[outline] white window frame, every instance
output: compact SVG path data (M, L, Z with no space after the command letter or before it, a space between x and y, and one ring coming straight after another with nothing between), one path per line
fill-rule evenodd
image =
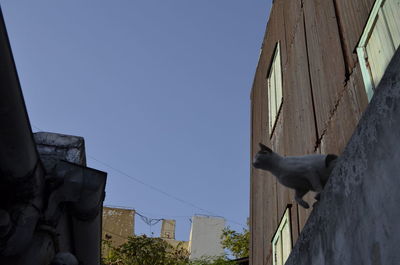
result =
M268 104L268 118L269 116L268 122L269 134L271 138L275 126L279 116L280 111L283 101L282 76L282 69L280 47L280 41L276 45L276 46L270 67L267 76L267 82Z
M285 212L282 218L279 226L273 237L272 242L273 265L284 265L291 251L292 247L291 225L290 216L290 207L288 207L285 211ZM288 242L290 246L290 250L286 249L284 252L284 248L282 239L285 235L284 232L284 228L287 227L286 233L286 237L283 240ZM280 261L276 260L278 259L278 255L280 255L281 260Z
M369 102L374 94L375 86L378 84L374 84L374 81L372 77L372 73L368 59L367 48L366 48L369 40L375 28L376 23L379 16L383 19L387 28L392 41L392 44L395 52L397 48L393 39L394 33L390 27L387 20L387 15L385 10L384 12L383 6L386 2L391 0L376 0L370 14L368 19L366 25L356 49L364 82L367 95Z

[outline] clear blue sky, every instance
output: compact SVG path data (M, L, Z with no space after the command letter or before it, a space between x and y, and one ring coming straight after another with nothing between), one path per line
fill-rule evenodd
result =
M271 3L267 0L94 0L90 1L74 0L63 1L45 0L26 1L0 0L30 118L34 131L43 130L85 137L88 166L108 172L105 204L130 207L151 218L169 218L177 220L177 240L188 240L190 226L189 217L195 214L214 214L226 217L231 228L242 229L236 222L245 224L249 213L250 92ZM136 233L149 233L149 227L136 218ZM172 195L167 196L132 179L136 179ZM127 174L130 178L94 160L102 161ZM153 233L159 234L159 226L154 226ZM170 197L182 199L185 203Z

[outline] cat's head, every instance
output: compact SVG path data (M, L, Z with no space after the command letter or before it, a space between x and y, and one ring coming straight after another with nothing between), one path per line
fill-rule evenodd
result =
M276 155L270 148L261 143L259 143L260 149L256 154L252 163L255 168L260 169L269 170L270 164L273 159Z

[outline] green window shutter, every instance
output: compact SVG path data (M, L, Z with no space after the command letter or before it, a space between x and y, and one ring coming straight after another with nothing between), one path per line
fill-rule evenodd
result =
M368 100L372 99L373 91L378 85L389 63L400 43L400 0L376 0L376 1L373 7L357 48L357 52L363 77L366 91L368 96Z
M268 96L268 102L269 132L270 136L272 135L282 102L283 93L282 92L282 80L280 46L278 41L269 71L267 76Z
M290 216L290 208L287 208L282 219L280 224L272 240L273 260L273 265L284 265L289 256L292 249L291 227Z

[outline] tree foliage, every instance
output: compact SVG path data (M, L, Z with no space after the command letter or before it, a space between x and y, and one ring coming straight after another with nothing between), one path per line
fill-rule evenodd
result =
M200 259L189 261L189 252L180 245L174 247L160 238L147 237L146 235L129 237L127 242L117 247L112 246L111 240L103 240L103 254L104 252L102 263L104 265L235 265L226 256L218 257L204 257ZM221 241L222 246L229 251L237 258L247 257L249 253L249 230L244 228L242 233L236 232L228 227L223 230Z
M223 231L221 244L224 248L229 250L232 254L234 256L237 258L242 258L247 257L249 256L249 252L250 234L249 229L243 229L242 233L232 230L228 227L226 227Z
M165 241L159 238L148 237L144 234L139 236L135 236L129 237L127 242L118 247L113 247L110 241L103 241L107 253L103 258L103 264L106 265L184 265L188 264L188 259L189 255L186 250L179 246L175 248Z
M222 257L205 257L191 261L187 264L190 265L236 265L233 263L224 256L220 256Z

